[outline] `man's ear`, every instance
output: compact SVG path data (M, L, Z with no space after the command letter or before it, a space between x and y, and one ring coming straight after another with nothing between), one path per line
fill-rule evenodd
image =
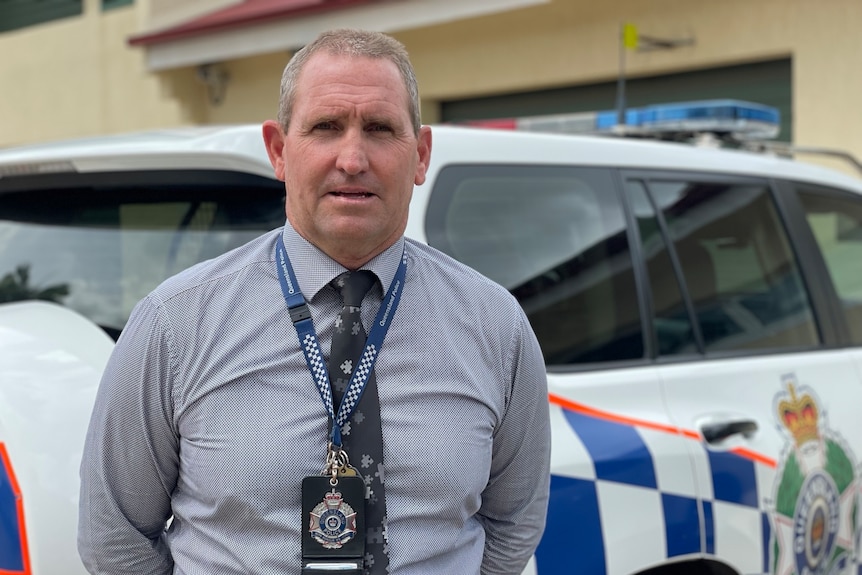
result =
M266 120L262 126L262 134L266 149L276 177L280 180L284 181L285 177L285 162L283 156L283 150L285 142L285 135L280 125L275 120Z
M426 173L430 162L432 142L431 128L428 126L421 126L417 140L417 147L418 159L414 181L414 185L420 185L424 183L426 177Z

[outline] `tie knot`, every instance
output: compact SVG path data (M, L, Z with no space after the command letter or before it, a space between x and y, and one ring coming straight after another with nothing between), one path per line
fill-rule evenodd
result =
M370 270L360 270L358 271L350 271L342 273L333 280L332 284L341 296L345 306L360 307L365 294L369 291L375 282L376 276Z

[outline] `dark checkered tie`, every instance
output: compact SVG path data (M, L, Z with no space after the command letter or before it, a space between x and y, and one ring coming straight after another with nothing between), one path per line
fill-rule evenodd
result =
M367 381L364 393L350 419L344 426L342 440L352 465L358 469L366 485L366 534L365 575L382 575L388 572L388 547L385 529L385 517L384 476L380 411L376 380L372 370ZM336 324L328 367L333 394L334 406L337 410L352 373L363 351L367 336L361 321L360 307L365 294L370 290L376 280L375 274L366 270L342 273L331 283L342 296L343 307Z

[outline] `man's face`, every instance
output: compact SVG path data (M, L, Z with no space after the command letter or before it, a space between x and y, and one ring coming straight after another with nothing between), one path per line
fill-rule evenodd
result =
M393 244L404 233L413 186L424 182L431 149L430 127L422 127L418 138L413 132L406 88L395 64L387 60L317 53L307 62L299 76L289 128L283 135L275 122L264 123L264 136L277 177L285 181L287 195L286 216L298 233L346 267L358 267Z

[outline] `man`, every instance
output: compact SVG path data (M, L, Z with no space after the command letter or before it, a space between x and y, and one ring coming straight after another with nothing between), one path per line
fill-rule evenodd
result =
M348 573L519 575L533 552L543 529L547 504L550 438L544 364L538 344L519 305L504 289L435 250L403 237L413 186L424 182L431 151L431 129L420 125L417 82L403 46L385 34L338 29L324 34L293 57L283 75L279 120L263 124L263 137L277 177L286 181L286 226L170 279L137 305L104 374L89 428L82 469L78 550L93 574L312 574L335 568L356 568ZM351 330L370 332L361 357L376 359L369 375L358 375L351 359L328 367L336 396L359 385L361 398L349 418L338 422L340 401L332 401L321 358L346 330L342 314L361 313ZM370 291L350 305L339 295L346 271L369 278ZM379 413L381 429L370 439L359 439ZM360 551L347 561L341 555L358 542ZM358 500L347 493L351 485L362 485Z

